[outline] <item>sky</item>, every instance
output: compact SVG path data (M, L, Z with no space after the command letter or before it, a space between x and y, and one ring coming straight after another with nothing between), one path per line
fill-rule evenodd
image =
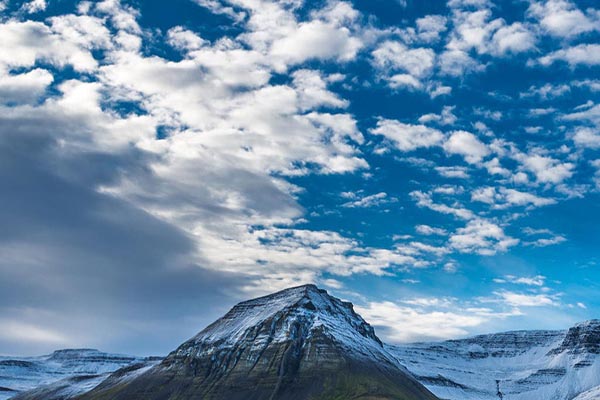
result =
M349 300L383 339L393 343L458 338L481 333L519 329L565 329L578 321L600 317L600 51L600 9L594 0L459 0L437 1L401 0L101 0L0 0L0 354L42 354L59 348L87 347L132 354L166 354L242 300L305 283L316 283L338 297Z

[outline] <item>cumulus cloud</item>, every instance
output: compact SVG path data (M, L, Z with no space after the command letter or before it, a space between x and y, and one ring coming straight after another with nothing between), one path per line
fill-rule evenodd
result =
M449 241L450 245L459 252L466 253L474 253L484 255L491 255L499 252L503 252L519 243L519 239L513 238L505 234L503 228L491 221L479 218L468 222L466 226L459 229L450 236Z
M596 44L580 44L575 46L557 50L539 58L539 63L544 66L548 66L558 61L563 61L567 63L572 67L575 67L579 65L593 66L600 65L600 45Z
M599 16L592 11L585 13L578 8L574 3L566 0L550 0L542 2L536 1L531 3L528 12L531 16L539 20L540 25L550 34L554 36L567 38L572 37L599 29Z
M3 69L32 67L39 61L47 62L60 67L70 65L77 71L90 71L97 67L97 62L88 48L82 46L69 40L62 35L52 32L51 28L40 22L28 21L22 22L11 20L0 25L0 35L3 39L0 45L0 68Z
M593 149L600 148L600 133L595 129L585 127L581 127L576 129L572 137L575 144L582 147L593 148Z
M431 235L438 235L443 236L447 234L447 232L445 229L441 228L432 227L427 225L416 225L415 230L420 234L428 236Z
M396 148L402 151L411 151L423 147L432 147L440 144L445 136L438 130L422 125L416 125L406 124L396 120L379 119L376 127L370 130L370 134L381 135L392 142Z
M419 39L425 42L436 42L440 40L441 34L447 30L447 17L440 15L428 15L421 18L416 19L417 34Z
M443 145L444 150L449 154L455 154L463 156L468 163L473 164L481 162L483 158L487 156L490 152L486 145L479 140L474 134L466 131L454 131Z
M556 204L556 200L548 198L543 198L531 193L523 192L514 189L502 187L498 189L494 187L483 187L472 191L471 200L484 203L491 205L495 209L502 209L514 206L519 206L538 207Z
M415 77L421 77L429 73L433 67L433 63L435 55L433 49L423 48L409 48L400 42L386 41L378 46L372 53L375 66L385 70L402 70Z
M537 181L543 183L550 183L557 184L562 182L572 176L575 165L569 162L562 162L554 158L537 154L525 155L521 154L516 157L522 163L524 168L536 175Z
M2 103L32 103L37 101L45 92L48 86L53 82L54 78L52 74L44 69L37 68L27 72L14 75L0 75L0 98Z

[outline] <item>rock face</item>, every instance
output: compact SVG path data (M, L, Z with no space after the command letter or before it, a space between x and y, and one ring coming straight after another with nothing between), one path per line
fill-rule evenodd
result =
M453 400L570 400L581 394L582 399L600 398L600 343L600 321L594 320L578 324L566 331L519 331L477 336L472 338L434 343L422 343L400 346L390 346L389 350L397 357L398 361L411 370L424 385L441 398Z
M600 354L600 320L590 320L578 324L569 329L560 347L553 350L553 354L559 354L566 350L570 354Z
M390 356L370 325L354 312L352 304L340 301L311 284L281 291L272 295L240 303L221 318L175 350L161 363L132 380L116 385L100 386L83 396L81 400L169 400L182 399L237 400L370 399L422 400L437 399L419 383Z

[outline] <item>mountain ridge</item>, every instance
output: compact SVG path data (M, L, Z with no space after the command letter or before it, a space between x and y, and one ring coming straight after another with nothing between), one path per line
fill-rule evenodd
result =
M374 329L355 311L352 303L340 300L314 285L301 285L238 303L224 315L175 349L161 362L133 363L112 373L58 381L19 395L16 400L139 400L170 400L196 398L211 400L232 400L375 399L431 399L466 400L572 400L600 400L600 320L594 319L580 322L565 330L522 330L501 332L439 342L424 342L401 345L385 345L377 336ZM66 366L73 360L87 360L93 365L101 363L106 354L93 349L64 349L43 357ZM107 354L112 361L126 362L129 356ZM24 366L32 361L21 360Z
M388 346L389 350L426 386L439 397L451 400L492 400L501 398L505 400L570 400L587 391L592 391L584 399L593 399L593 389L600 385L600 355L597 350L600 342L600 320L589 320L578 323L566 330L511 331L440 342L425 342L402 345Z

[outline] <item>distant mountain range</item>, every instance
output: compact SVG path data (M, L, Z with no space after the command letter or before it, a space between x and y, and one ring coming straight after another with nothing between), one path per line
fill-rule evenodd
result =
M440 398L458 400L570 400L576 398L580 400L600 399L600 321L594 320L578 324L566 331L518 331L477 336L472 338L434 343L421 343L399 346L387 346L388 350L427 387Z
M483 335L461 340L393 346L381 342L370 325L354 312L352 304L339 300L313 285L304 285L238 304L225 315L164 358L142 358L104 353L87 349L58 351L48 356L29 358L0 358L0 399L29 400L162 400L191 399L224 400L335 400L432 400L439 399L462 400L600 400L600 321L594 320L579 324L566 331L522 331Z
M0 400L6 400L22 393L20 397L24 397L24 393L32 394L31 390L37 388L49 398L51 390L55 392L51 397L68 399L92 389L106 379L116 370L134 365L151 365L157 363L161 358L143 358L117 354L104 353L94 349L69 349L65 350L59 350L49 355L34 357L0 357Z

